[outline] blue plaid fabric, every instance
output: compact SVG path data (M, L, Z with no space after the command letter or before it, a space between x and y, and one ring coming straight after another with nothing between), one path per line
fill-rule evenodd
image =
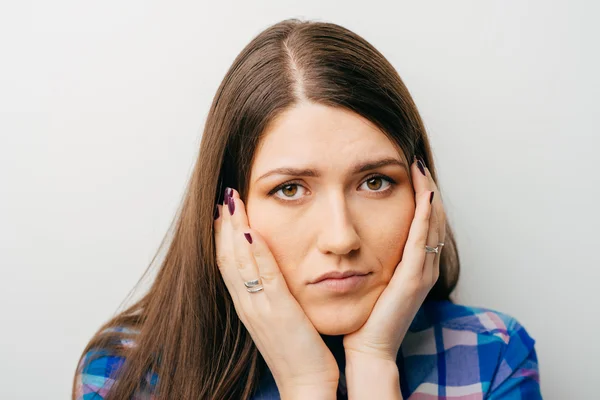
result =
M443 399L454 400L498 399L519 400L541 399L539 372L534 340L516 319L506 314L489 309L460 305L445 301L423 303L414 319L404 339L397 358L402 393L404 399L419 400ZM125 360L105 353L99 348L86 353L79 366L76 388L76 400L102 400L114 382L115 377L111 377L111 372L116 372ZM322 336L338 362L340 369L340 382L337 395L339 399L346 399L345 360L341 337ZM252 399L271 400L280 398L275 382L268 368L261 377L260 383ZM144 377L143 392L137 393L134 399L152 399L152 387L158 382L155 374ZM101 357L90 361L95 354Z

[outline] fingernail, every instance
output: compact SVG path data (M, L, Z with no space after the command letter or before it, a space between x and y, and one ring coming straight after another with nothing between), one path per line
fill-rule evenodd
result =
M247 241L251 244L252 242L252 238L250 234L251 233L244 233L244 235Z
M224 192L224 205L227 205L229 200L229 188L226 188Z
M218 219L220 214L219 215L219 210L217 205L215 205L214 210L214 218L215 220Z
M430 202L429 200L430 204L431 204L433 200L434 194L435 192L432 191L430 197Z
M424 164L419 158L417 161L417 165L421 173L425 176L426 176L426 173L424 168Z
M235 203L233 198L229 198L228 204L228 208L230 215L233 215L235 210Z

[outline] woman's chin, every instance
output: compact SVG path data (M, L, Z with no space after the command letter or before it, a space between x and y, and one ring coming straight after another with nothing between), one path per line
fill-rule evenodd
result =
M367 321L373 305L361 303L363 304L354 304L346 306L340 306L336 307L330 306L323 306L313 309L305 310L308 317L317 331L321 334L328 335L345 335L356 331Z

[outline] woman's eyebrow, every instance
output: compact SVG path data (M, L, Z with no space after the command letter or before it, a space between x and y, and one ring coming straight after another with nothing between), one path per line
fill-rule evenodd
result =
M406 169L407 168L405 163L393 157L389 157L377 160L371 160L355 164L352 168L351 173L356 174L389 165L398 165ZM296 176L320 177L321 173L317 169L286 167L279 167L268 172L259 177L256 181L258 181L269 176L276 174Z

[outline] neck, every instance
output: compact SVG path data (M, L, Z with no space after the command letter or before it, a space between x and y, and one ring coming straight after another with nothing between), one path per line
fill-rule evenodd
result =
M326 335L322 334L320 335L324 342L330 350L335 358L342 372L344 371L345 365L345 353L343 345L343 341L344 335Z

